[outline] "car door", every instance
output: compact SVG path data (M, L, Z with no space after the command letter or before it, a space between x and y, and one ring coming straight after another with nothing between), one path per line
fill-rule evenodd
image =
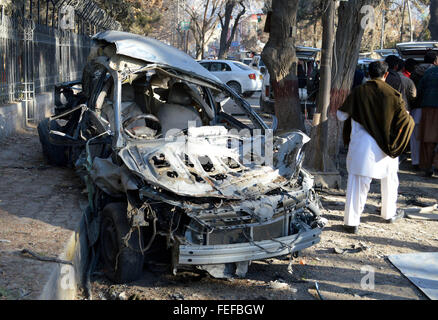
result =
M232 71L231 67L226 63L222 62L211 62L210 67L210 72L211 72L221 80L225 83L227 83L231 80L233 80Z

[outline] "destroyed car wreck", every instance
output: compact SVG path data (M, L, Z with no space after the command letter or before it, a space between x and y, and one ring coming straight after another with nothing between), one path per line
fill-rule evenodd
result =
M296 253L319 242L325 219L321 217L319 200L313 188L313 178L301 166L303 159L302 147L309 139L304 133L297 131L275 136L267 125L238 94L183 52L155 40L123 32L105 31L94 36L94 45L80 82L63 84L57 87L57 103L54 116L41 122L38 128L44 155L49 163L75 168L87 185L89 203L86 214L89 245L99 253L105 274L112 280L119 283L132 281L140 276L144 263L153 260L154 255L166 253L172 272L189 268L203 270L216 277L244 276L251 261ZM239 119L224 111L223 105L230 101L244 111L245 119Z

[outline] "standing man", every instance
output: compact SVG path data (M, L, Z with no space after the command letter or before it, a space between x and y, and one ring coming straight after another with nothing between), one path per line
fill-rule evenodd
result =
M370 81L354 89L337 113L339 121L349 120L344 123L344 140L349 146L347 157L347 164L348 178L344 222L345 231L352 233L357 233L360 222L360 216L363 211L372 179L381 179L382 208L381 215L386 222L392 223L404 216L403 212L397 210L396 206L398 186L398 157L408 145L410 136L414 127L414 122L407 111L400 93L385 82L388 72L388 64L379 60L369 65Z
M421 109L421 118L419 126L420 154L420 168L425 170L425 176L430 178L433 174L435 169L438 168L438 130L437 126L438 116L438 59L434 51L430 51L429 54L435 54L435 59L433 63L424 74L418 85L418 105Z
M423 63L421 63L415 66L414 70L411 74L411 78L414 82L418 89L419 82L424 75L427 70L435 65L438 65L438 61L436 52L431 50L427 52L426 52Z
M405 64L402 59L401 61L400 59L398 66L398 75L400 76L401 84L401 90L400 92L407 108L410 111L417 95L417 92L416 87L413 81L406 75Z
M387 83L396 90L400 92L402 91L402 82L400 76L397 72L399 68L400 60L397 56L393 55L389 55L385 60L388 66L388 74L386 78L386 83Z
M410 140L411 162L413 170L417 171L419 169L420 157L420 144L416 136L417 127L417 123L419 123L419 118L417 114L418 109L415 109L416 104L417 90L414 82L410 78L411 72L407 69L408 67L411 71L415 60L411 59L409 64L407 60L406 63L401 62L399 65L399 73L402 83L402 89L401 94L407 108L410 114L413 118L416 125L412 134Z
M411 78L411 74L415 71L415 69L418 64L418 63L415 59L411 58L410 58L405 61L403 73L406 77Z
M423 92L419 92L418 87L420 82L427 70L434 66L438 65L438 61L437 56L435 51L429 51L425 54L423 63L415 65L411 73L411 78L414 82L417 88L417 98L415 102L411 106L410 113L413 118L415 122L415 126L414 131L411 137L410 148L411 146L411 156L413 168L415 170L419 170L420 160L420 150L421 146L420 137L420 133L419 129L422 116L422 108L421 110L422 96ZM430 171L425 174L430 176Z

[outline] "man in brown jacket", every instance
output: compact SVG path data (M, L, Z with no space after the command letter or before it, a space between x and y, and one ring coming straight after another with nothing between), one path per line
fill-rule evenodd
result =
M398 183L398 157L407 146L414 127L414 121L407 111L400 93L385 82L388 71L388 65L380 60L370 64L369 69L371 80L353 90L339 110L337 114L339 120L343 121L347 120L344 125L344 140L349 146L347 157L347 164L348 178L344 222L344 227L348 232L357 233L361 214L364 208L370 185L372 179L381 179L382 206L381 215L386 222L392 223L405 215L396 209Z

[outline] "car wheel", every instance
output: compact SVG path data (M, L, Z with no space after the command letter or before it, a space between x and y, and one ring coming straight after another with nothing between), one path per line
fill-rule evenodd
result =
M233 82L229 82L228 85L231 88L239 95L243 94L242 93L241 85L239 83L232 81Z
M58 166L68 166L68 147L55 145L51 144L49 140L49 131L52 130L60 131L61 127L56 121L51 121L48 117L39 123L37 128L40 141L42 147L43 155L48 164Z
M127 217L127 205L124 203L111 203L106 205L101 214L100 242L101 256L103 261L105 275L114 282L119 283L125 283L133 281L139 278L142 273L144 260L144 256L140 249L143 248L143 239L138 228L133 229L129 237L131 228ZM128 235L129 239L124 240Z
M248 98L250 98L254 93L254 91L248 91L243 93L243 97Z

